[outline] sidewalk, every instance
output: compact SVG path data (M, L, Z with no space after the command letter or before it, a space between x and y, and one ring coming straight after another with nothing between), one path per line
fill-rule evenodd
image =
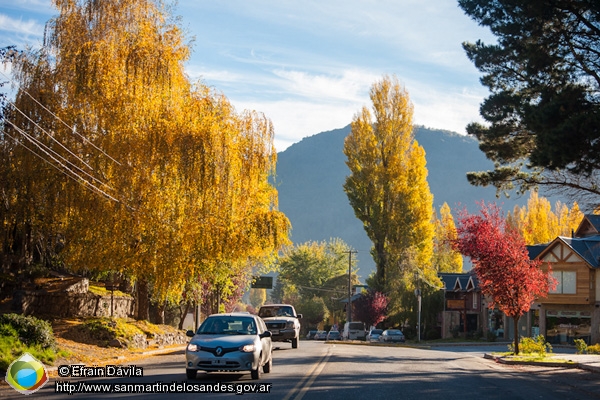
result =
M551 357L553 358L572 361L578 364L578 368L591 371L593 372L600 373L600 355L594 354L556 354Z

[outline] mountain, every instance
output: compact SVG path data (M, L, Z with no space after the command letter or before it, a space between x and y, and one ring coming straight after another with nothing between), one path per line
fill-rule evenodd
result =
M279 193L279 209L287 215L292 225L291 239L296 244L312 241L323 241L338 237L358 251L359 273L363 280L374 270L374 264L370 254L371 244L360 221L356 218L343 189L345 178L350 172L345 163L346 158L343 152L344 139L350 132L350 125L344 128L320 133L306 138L278 154L277 173L274 183ZM497 199L495 188L483 188L470 185L465 177L467 172L493 169L493 165L479 149L476 139L452 132L415 127L415 138L426 152L429 185L434 197L434 205L437 212L445 201L453 211L466 206L471 213L479 210L476 203L482 200L502 204L505 211L512 210L515 205L525 205L527 198Z

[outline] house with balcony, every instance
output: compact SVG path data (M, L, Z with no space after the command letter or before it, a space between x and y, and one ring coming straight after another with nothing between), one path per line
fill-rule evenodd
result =
M558 237L549 243L540 245L528 246L530 258L543 261L541 268L547 272L549 264L553 275L558 283L555 289L550 292L546 298L540 298L533 304L532 309L519 328L522 335L534 336L538 333L542 333L550 344L573 344L575 339L583 339L589 344L600 343L600 215L585 215L577 229L570 237Z
M463 273L439 273L438 275L442 281L444 293L444 309L441 316L441 334L442 338L449 338L458 336L465 337L479 333L485 334L489 329L488 312L478 284L477 278L474 271ZM494 325L497 329L501 329L503 320L501 317L498 324Z

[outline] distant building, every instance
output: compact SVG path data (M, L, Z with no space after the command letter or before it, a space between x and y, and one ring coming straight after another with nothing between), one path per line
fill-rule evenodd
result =
M441 334L442 338L474 336L480 334L485 334L490 328L488 313L483 300L476 275L472 272L466 273L442 273L438 274L444 285L444 310L441 317ZM497 330L503 327L501 316L498 323L493 325L493 329Z

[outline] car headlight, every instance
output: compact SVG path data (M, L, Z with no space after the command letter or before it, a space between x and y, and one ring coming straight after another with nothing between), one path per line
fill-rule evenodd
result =
M255 351L255 345L253 344L248 344L240 347L240 351L244 352L251 353Z
M294 329L294 323L293 321L290 321L286 322L286 329Z
M199 346L195 344L191 343L189 343L187 347L187 350L193 352L197 352L199 350Z

